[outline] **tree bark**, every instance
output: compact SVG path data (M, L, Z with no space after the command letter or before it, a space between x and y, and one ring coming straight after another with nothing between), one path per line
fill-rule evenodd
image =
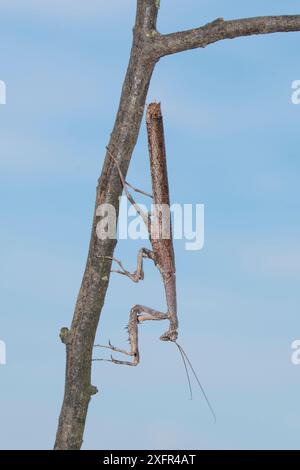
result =
M289 15L285 16L267 16L241 19L225 21L223 18L218 18L212 22L198 28L164 35L156 39L156 52L158 56L162 56L184 51L197 48L203 48L210 44L226 39L232 39L240 37L255 35L268 34L279 32L291 32L300 31L300 15Z
M119 198L122 192L122 186L116 167L107 152L96 192L96 200L89 251L85 271L76 304L71 328L62 328L60 336L66 347L66 371L64 396L54 448L58 450L81 449L88 407L91 396L98 391L91 383L92 354L95 336L110 277L111 261L104 257L112 257L117 240L101 240L97 237L96 230L98 219L96 209L100 204L109 203L119 210ZM230 21L219 19L200 28L161 36L156 30L157 15L159 2L155 0L137 0L137 9L130 60L123 87L117 116L108 147L118 162L124 176L126 176L132 153L136 143L140 128L150 81L156 63L162 56L198 47L204 47L209 44L223 39L255 34L262 34L283 31L300 31L300 16L265 17Z
M82 442L88 406L91 396L97 392L97 388L91 385L91 372L93 345L101 311L104 301L110 275L111 261L102 259L103 256L112 256L117 240L99 240L96 234L96 228L99 218L94 214L90 245L86 267L78 297L71 329L63 328L60 335L63 342L66 346L67 359L64 397L59 422L55 445L54 449L80 449ZM155 58L150 53L151 36L156 26L157 9L153 0L139 0L138 5L131 56L124 84L120 103L114 128L109 143L109 147L118 161L123 174L126 175L133 150L135 146L143 115L146 97L155 62ZM95 211L100 204L107 203L111 204L118 209L119 199L122 189L118 173L113 170L114 164L107 154L97 189Z

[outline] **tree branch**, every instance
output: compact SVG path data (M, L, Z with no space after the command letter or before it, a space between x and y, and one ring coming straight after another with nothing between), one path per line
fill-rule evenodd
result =
M109 281L112 257L117 240L100 240L97 236L97 226L99 219L97 209L99 205L108 203L114 206L118 212L120 196L122 192L122 186L117 169L107 152L101 175L98 181L96 200L88 258L74 313L71 328L62 328L60 337L65 346L67 356L65 390L54 449L80 449L82 442L89 402L97 390L91 383L92 354L95 336ZM300 31L300 15L292 16L265 17L228 21L219 19L200 28L161 36L156 30L156 23L159 4L159 0L137 0L137 11L131 53L115 123L108 145L115 157L123 175L126 176L132 154L139 132L151 77L157 61L163 56L195 48L203 47L220 40L250 35L292 31Z
M136 17L135 30L139 30L141 32L149 32L156 29L156 25L158 12L158 7L155 0L137 0L137 10Z
M65 392L58 425L55 446L55 450L74 450L81 448L88 407L91 397L98 391L91 383L92 354L95 336L110 277L111 261L116 243L115 239L100 240L97 236L97 225L100 219L96 212L99 205L108 203L114 206L118 212L119 204L122 188L118 172L107 152L102 171L98 184L96 194L96 200L88 258L79 293L77 300L71 328L62 328L60 336L62 341L65 345L67 358L66 367ZM157 5L155 0L137 0L137 11L130 59L123 87L118 111L115 123L108 146L113 152L120 166L122 173L126 176L132 154L139 132L145 105L146 96L152 74L156 61L152 49L153 38L156 34Z
M276 33L277 32L285 32L300 31L300 15L289 15L287 16L266 16L224 21L224 19L220 18L199 28L158 36L154 42L155 51L158 57L197 48L203 48L210 44L214 43L221 40L253 35Z

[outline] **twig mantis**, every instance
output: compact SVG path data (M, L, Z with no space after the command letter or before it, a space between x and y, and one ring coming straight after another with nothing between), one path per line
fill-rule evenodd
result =
M107 148L110 156L115 163L125 192L128 199L142 218L148 230L152 250L143 247L139 252L137 259L137 269L132 273L126 270L121 261L116 258L111 258L120 268L112 271L128 277L134 282L138 282L144 279L143 264L143 259L147 258L152 260L160 272L164 285L167 307L167 313L161 312L143 305L136 305L131 308L128 328L130 351L115 347L109 342L108 346L96 345L94 347L102 347L131 357L132 361L118 360L111 356L110 362L123 365L136 366L140 360L138 344L138 325L149 320L155 321L164 320L169 320L169 329L159 338L163 341L169 341L175 343L179 350L184 364L192 397L191 385L187 365L189 365L201 389L207 403L215 419L215 414L203 388L185 352L177 342L178 332L177 299L176 294L176 278L175 259L172 236L172 230L170 214L170 203L163 122L160 103L152 103L148 106L146 118L153 194L151 195L132 186L125 180L117 161L111 151ZM153 198L153 205L154 211L150 214L144 212L137 204L128 190L129 186L135 191Z

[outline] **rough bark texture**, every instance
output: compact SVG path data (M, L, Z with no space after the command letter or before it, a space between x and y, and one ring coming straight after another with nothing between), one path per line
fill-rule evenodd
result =
M201 27L185 31L164 35L157 39L156 44L156 51L157 55L162 56L184 51L197 48L203 48L210 44L226 39L232 39L244 36L267 34L279 32L293 32L300 30L300 15L289 15L285 16L266 16L226 21L222 18L219 18L210 23Z
M91 384L91 375L92 355L95 335L109 280L111 262L100 257L103 256L112 256L116 242L108 239L104 241L99 240L96 234L96 226L99 218L94 214L91 239L87 263L76 305L72 325L69 331L65 328L61 330L61 339L66 344L67 358L65 392L54 449L81 449L88 406L91 396L98 391ZM115 125L110 139L109 146L118 160L123 174L126 175L129 163L138 135L143 114L146 97L155 62L150 52L151 33L155 28L157 10L153 0L143 1L139 0L130 61L124 84L120 103ZM107 154L96 193L96 208L103 203L109 203L117 207L122 189L118 172L113 170L114 164Z
M265 17L230 21L218 20L199 28L172 34L160 35L156 30L156 22L159 2L155 0L137 0L137 11L133 37L133 42L129 64L122 91L120 103L113 131L109 143L109 148L119 163L122 173L126 176L130 160L138 135L144 110L147 92L155 64L162 56L194 48L201 47L220 40L249 35L300 30L300 15L293 16ZM102 241L97 238L96 229L98 217L94 214L89 252L86 267L76 305L71 328L62 328L60 336L66 347L67 358L66 367L65 392L60 416L55 445L55 449L81 449L88 406L91 396L97 392L97 388L91 385L91 370L94 339L110 276L111 262L103 257L112 256L116 244L115 240ZM118 208L122 187L117 170L111 158L106 154L101 176L98 183L96 194L96 208L102 203L109 203Z

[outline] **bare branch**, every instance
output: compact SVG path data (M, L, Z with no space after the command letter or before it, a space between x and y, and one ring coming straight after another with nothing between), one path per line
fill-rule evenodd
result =
M108 285L111 267L111 260L117 240L100 240L97 236L97 228L98 218L96 209L101 204L111 203L118 212L120 195L123 189L117 168L107 152L96 192L96 200L89 251L86 266L77 300L71 329L63 328L61 332L61 339L65 345L67 356L65 390L56 438L55 449L77 449L81 447L90 397L98 391L91 383L92 354L95 336ZM156 24L159 4L159 0L137 0L137 11L131 53L128 68L124 82L119 106L113 130L108 144L125 178L140 129L147 94L152 74L156 64L160 57L182 51L206 46L220 40L250 35L294 31L300 31L300 15L290 16L265 17L226 21L219 19L200 28L161 36L156 30ZM170 297L175 288L171 284L176 281L173 275L166 285Z
M137 10L135 28L143 32L150 32L156 29L156 24L159 6L156 1L152 0L137 0Z
M65 345L67 354L65 392L58 427L55 445L56 450L75 450L81 447L88 407L92 395L96 393L96 389L91 383L92 352L97 328L108 285L111 267L111 259L117 240L100 240L97 236L97 224L99 220L96 210L99 205L108 203L113 205L118 212L119 198L123 189L117 168L107 152L97 188L95 210L93 221L90 245L86 267L76 304L71 329L63 328L61 338ZM118 163L125 178L138 135L144 110L147 93L150 81L155 64L155 57L150 56L153 32L156 33L157 5L155 0L137 0L137 11L130 59L123 87L115 123L108 146L116 157Z
M290 15L286 16L266 16L224 21L224 19L220 18L199 28L163 35L156 37L153 46L158 57L197 48L203 48L210 44L226 39L233 39L239 37L280 32L287 32L300 31L300 15Z

